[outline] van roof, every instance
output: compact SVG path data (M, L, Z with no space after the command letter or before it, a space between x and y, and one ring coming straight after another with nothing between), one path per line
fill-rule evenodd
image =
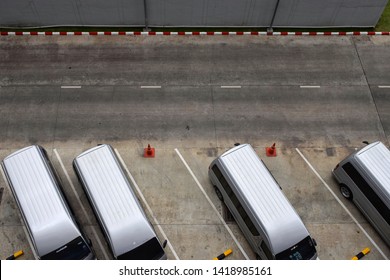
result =
M115 154L111 146L104 144L93 148L86 151L75 158L74 162L79 171L87 191L90 195L93 202L96 207L96 211L104 224L109 236L114 254L118 256L130 251L154 237L155 234L146 217Z
M355 157L358 162L364 167L366 171L370 173L372 178L383 188L378 189L386 200L388 205L390 205L390 151L383 143L378 141L370 144L365 147L358 152L357 152Z
M28 225L39 256L47 254L63 246L80 235L60 194L55 181L43 156L39 146L30 146L17 151L6 157L3 161L3 166L6 173L12 183L10 186L15 194Z
M247 207L266 233L275 254L279 253L297 243L309 235L307 230L297 213L280 189L280 187L270 173L267 168L257 155L253 148L248 144L242 144L226 152L220 156L220 161L223 167L229 176L230 180L234 182L236 186L236 190L240 193L242 199Z

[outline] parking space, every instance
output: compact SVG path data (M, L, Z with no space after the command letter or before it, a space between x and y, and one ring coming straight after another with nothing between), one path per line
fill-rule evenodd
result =
M323 249L324 253L323 258L329 259L333 259L335 253L339 256L335 259L348 259L351 254L353 255L367 247L371 248L371 252L365 259L386 259L390 258L390 248L385 244L377 233L362 214L353 203L345 199L340 193L338 184L333 178L331 171L340 161L353 152L354 148L336 148L332 149L301 149L302 159L308 160L304 164L308 167L311 174L318 173L314 179L314 184L319 191L324 194L320 198L320 214L315 217L313 225L314 229L323 240L319 239L318 243ZM326 218L323 223L319 218L321 215ZM364 145L363 143L355 148L360 148Z
M233 259L243 259L243 255L237 247L231 236L209 203L174 149L157 149L156 154L156 158L151 159L141 157L142 150L117 149L121 155L160 224L180 259L211 259L229 248L233 249L235 253ZM202 176L200 180L201 184L206 182L207 177Z
M57 149L56 148L52 150L51 161L61 180L64 192L73 211L78 221L86 235L91 239L98 259L112 259L112 255L108 248L97 222L90 207L88 200L77 179L73 171L72 162L75 157L82 152L81 150Z

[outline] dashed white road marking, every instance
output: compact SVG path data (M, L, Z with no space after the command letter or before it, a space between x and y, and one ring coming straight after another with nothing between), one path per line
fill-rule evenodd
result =
M83 86L61 86L62 89L79 89Z
M301 85L300 88L306 88L310 89L317 88L321 88L321 86L317 85Z
M243 87L241 86L228 85L226 86L221 86L222 89L240 89Z
M159 89L163 87L159 86L142 86L139 88L144 89Z

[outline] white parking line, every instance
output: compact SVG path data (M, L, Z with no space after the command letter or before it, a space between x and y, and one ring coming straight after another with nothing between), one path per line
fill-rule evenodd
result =
M141 89L159 89L162 87L160 86L141 86Z
M200 183L191 169L177 148L175 148L175 152L176 152L183 163L198 186L201 191L204 195L211 206L223 224L240 250L241 252L248 261L250 259L236 238L231 230L228 226L211 200Z
M18 212L18 216L19 218L23 229L26 237L28 241L29 245L34 256L34 258L38 260L38 257L36 253L33 249L34 248L32 242L30 238L30 236L27 231L26 227L23 221L19 210ZM5 175L3 170L0 166L0 170L1 172L6 185L7 186L9 191L11 192L11 190Z
M300 88L319 88L322 86L314 85L301 85Z
M82 211L86 218L87 222L87 223L91 225L91 228L100 248L104 255L105 259L109 260L110 258L107 253L94 227L89 217L87 212L82 203L77 193L74 185L70 178L68 173L65 167L59 154L55 148L54 150L53 150L60 164L69 184L70 184L72 190L79 204Z
M329 186L322 178L319 174L302 153L300 151L297 147L296 150L301 157L306 163L317 177L318 177L325 187L326 187L336 200L342 207L355 223L366 236L383 257L384 259L388 260L388 258L387 257L375 242L364 229L359 223L357 220L342 202L332 190Z
M164 239L168 241L167 245L168 245L174 255L175 259L177 260L181 260L180 259L177 254L168 238L157 219L148 203L147 202L140 189L134 178L127 167L124 161L119 153L117 149L115 149L115 151L117 155L127 174L132 182L138 193L139 197L140 197L147 208L149 212L149 213L153 218L154 222L163 236Z
M378 88L390 88L390 85L379 85Z
M221 88L226 89L239 89L243 87L239 86L221 86Z
M80 86L61 86L62 89L79 89L82 87Z

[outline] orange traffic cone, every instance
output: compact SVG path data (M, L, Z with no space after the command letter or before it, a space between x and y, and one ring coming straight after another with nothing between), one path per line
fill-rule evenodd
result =
M269 157L276 157L276 152L275 143L270 147L266 147L266 156Z
M155 156L155 148L152 148L149 143L147 148L144 148L144 157L147 158L154 158Z

